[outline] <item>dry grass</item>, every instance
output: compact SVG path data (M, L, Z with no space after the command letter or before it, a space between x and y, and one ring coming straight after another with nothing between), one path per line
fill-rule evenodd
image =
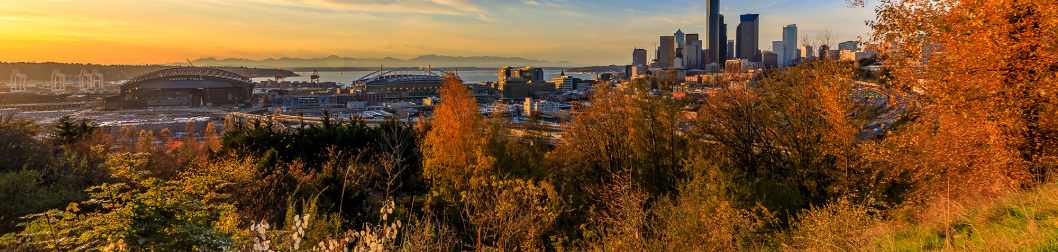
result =
M889 251L930 250L968 250L1001 251L1023 250L1038 251L1058 251L1058 184L1042 185L1034 191L1017 193L989 202L980 202L947 208L934 207L926 211L933 212L929 217L915 220L894 220L879 227L889 230L873 240L874 250Z

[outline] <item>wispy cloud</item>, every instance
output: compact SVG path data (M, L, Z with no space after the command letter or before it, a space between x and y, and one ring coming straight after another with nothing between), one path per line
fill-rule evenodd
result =
M409 14L437 15L471 17L481 21L489 21L491 18L487 10L480 5L469 0L257 0L255 1L289 6L314 8L338 11L364 13Z
M564 15L574 17L586 17L587 15L581 12L576 10L572 4L565 0L522 0L523 4L530 7L543 9L563 14Z

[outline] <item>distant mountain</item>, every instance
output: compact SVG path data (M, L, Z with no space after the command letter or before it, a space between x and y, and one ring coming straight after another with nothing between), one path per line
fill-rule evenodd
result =
M563 66L570 63L566 61L553 62L517 57L475 56L465 57L461 56L425 55L407 59L400 59L391 57L379 58L361 58L341 57L332 55L327 57L317 58L270 58L258 60L237 58L218 59L214 58L205 58L192 61L193 64L203 66L254 67L281 68L310 68L314 67L329 68L352 67L377 67L381 65L388 67L418 67L430 65L440 67L487 67L492 68L503 65Z
M76 82L79 74L83 71L88 72L98 72L103 74L105 81L127 80L143 74L159 70L177 67L185 67L187 63L168 65L110 65L88 64L41 62L0 62L0 82L5 82L12 72L24 73L31 81L50 81L53 73L57 71L66 76L68 82ZM288 70L261 68L227 67L222 66L219 68L249 77L297 76L296 74Z

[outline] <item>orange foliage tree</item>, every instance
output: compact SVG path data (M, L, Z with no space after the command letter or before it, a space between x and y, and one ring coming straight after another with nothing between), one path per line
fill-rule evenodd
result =
M940 148L959 152L960 157L973 152L973 159L988 162L970 162L984 169L995 170L1010 179L1023 181L1029 173L1033 181L1041 182L1054 175L1058 132L1056 128L1058 93L1058 38L1058 0L882 0L877 11L877 20L870 22L874 30L873 39L879 43L885 61L893 76L892 82L902 90L921 99L919 123L933 126L907 132L919 136L906 138L907 143L935 142L946 145L965 143L956 149ZM946 137L977 136L977 141L934 141ZM994 151L997 145L1012 151ZM933 153L942 156L950 156L954 153ZM966 131L967 134L943 131Z
M449 75L445 79L440 91L442 102L435 110L422 147L423 157L423 175L435 185L438 189L460 191L469 187L473 183L472 179L488 173L492 168L494 160L486 153L487 137L482 134L486 122L479 113L476 101L469 91L457 77Z

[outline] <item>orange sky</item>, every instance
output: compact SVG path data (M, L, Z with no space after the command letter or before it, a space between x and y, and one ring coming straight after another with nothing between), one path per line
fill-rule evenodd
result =
M270 57L320 57L331 55L354 57L412 57L425 54L438 54L458 56L511 56L556 61L567 60L583 64L624 63L633 47L653 47L657 35L673 32L678 27L690 32L705 26L699 5L680 7L688 1L656 4L671 9L653 10L629 9L642 1L617 0L609 1L527 0L482 1L472 0L67 0L0 0L0 61L47 61L119 64L172 63L205 57L265 58ZM776 17L773 24L791 23L798 17ZM772 31L763 30L761 46L770 45L766 40ZM861 16L867 10L854 10L850 14L853 18ZM769 16L764 16L764 24L769 25ZM852 34L862 33L862 29L853 29Z

